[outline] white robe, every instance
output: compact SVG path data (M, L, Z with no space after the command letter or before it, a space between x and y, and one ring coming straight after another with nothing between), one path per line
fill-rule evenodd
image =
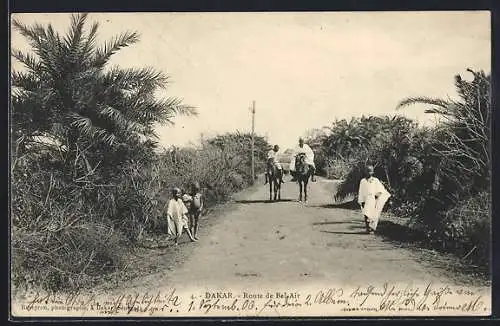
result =
M375 177L371 177L370 179L363 178L360 182L359 186L358 199L358 204L364 203L362 210L363 215L367 217L369 224L370 228L376 230L381 213L385 204L391 195L385 188L381 181Z
M168 234L175 237L182 235L182 231L189 226L189 222L187 216L188 211L185 205L181 199L176 200L171 198L168 203L167 212Z
M297 146L293 151L292 158L291 156L290 169L291 171L295 171L295 164L296 156L301 153L305 153L306 154L305 163L314 166L315 168L314 159L314 153L310 147L306 144L303 144L303 147Z

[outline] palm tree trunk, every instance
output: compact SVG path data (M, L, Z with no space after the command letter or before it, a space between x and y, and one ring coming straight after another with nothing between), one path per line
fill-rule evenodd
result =
M67 152L65 160L65 167L68 168L68 171L72 171L74 174L73 166L74 168L75 160L77 159L78 151L78 147L77 143L78 137L78 133L75 129L71 129L68 134L67 141Z

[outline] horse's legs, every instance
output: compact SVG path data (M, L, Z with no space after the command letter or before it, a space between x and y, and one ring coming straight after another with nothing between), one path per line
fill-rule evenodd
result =
M299 201L302 201L302 181L300 180L298 181L299 185Z
M304 183L304 201L307 201L307 180L305 180Z
M273 181L270 176L269 185L269 199L271 202L272 198L273 185Z

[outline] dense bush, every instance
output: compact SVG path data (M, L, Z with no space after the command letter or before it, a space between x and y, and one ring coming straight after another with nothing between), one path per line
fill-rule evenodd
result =
M451 242L445 244L455 250L460 251L462 255L468 254L483 264L487 264L489 259L490 246L491 242L491 201L490 194L486 192L482 192L460 203L446 211L443 222L443 232L445 236L445 240Z
M18 160L17 167L13 170L12 183L12 280L15 287L28 286L35 286L53 290L66 287L78 287L91 284L102 274L123 266L120 255L127 243L127 239L119 228L113 226L109 196L114 192L106 187L95 184L89 178L76 181L69 180L65 177L57 163L49 160L48 153L39 154L32 148L33 154L27 154Z
M324 168L324 176L330 179L341 180L345 179L356 160L352 159L338 160L334 160L328 159Z
M123 266L122 257L137 241L149 234L164 234L166 230L166 221L163 210L173 187L180 187L187 190L192 181L199 181L206 198L207 207L228 199L234 193L251 184L250 167L248 162L249 150L243 151L241 146L228 146L223 150L208 142L197 148L179 148L156 155L156 160L131 160L120 165L120 171L116 172L111 182L100 184L99 168L92 174L76 180L68 180L61 169L62 162L50 158L50 152L40 152L40 148L31 148L29 153L19 159L13 172L12 187L12 213L13 229L12 238L13 260L12 270L13 284L19 286L37 285L49 290L87 286L100 279L103 274L116 270ZM265 152L269 145L259 140L257 147L259 151ZM249 135L224 135L241 140L244 144Z

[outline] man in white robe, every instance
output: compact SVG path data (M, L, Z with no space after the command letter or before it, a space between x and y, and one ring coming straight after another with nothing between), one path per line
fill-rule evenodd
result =
M359 186L358 201L364 216L366 228L368 233L373 234L377 227L380 216L384 206L387 201L391 196L379 179L373 176L374 172L373 166L369 165L366 169L366 174L365 178L361 179Z
M293 177L292 181L296 181L297 179L295 173L295 169L296 169L295 165L296 157L297 155L302 153L306 155L305 162L307 164L308 164L311 170L311 175L312 175L311 179L314 183L316 181L315 176L315 172L314 153L312 149L311 149L309 145L305 144L303 138L299 138L299 144L293 151L290 164L290 173L291 173Z

